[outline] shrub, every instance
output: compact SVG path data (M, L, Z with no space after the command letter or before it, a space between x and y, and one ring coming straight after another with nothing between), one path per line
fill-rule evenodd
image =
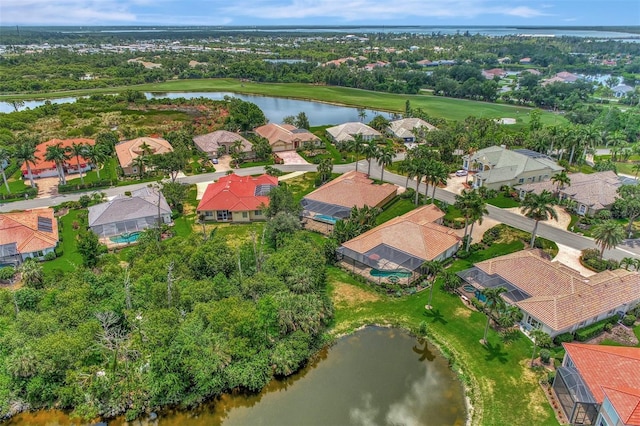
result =
M613 316L615 317L608 318L589 325L576 331L575 336L576 340L582 342L586 341L595 336L603 332L605 328L605 325L616 321L618 316Z
M0 268L0 280L7 281L12 279L16 272L14 267L9 266L7 267Z
M630 327L634 325L636 318L634 315L630 315L628 314L624 316L622 320L623 325Z
M456 254L456 256L460 259L465 259L469 257L471 253L469 251L463 250L459 250Z
M604 327L604 331L609 332L613 329L613 324L609 323L606 323Z
M560 345L564 342L572 342L574 339L574 335L571 333L563 333L558 335L554 338L554 342L556 345Z
M401 198L406 199L414 199L415 197L415 190L411 188L407 188L400 196Z
M118 182L110 180L104 179L102 180L83 184L77 183L79 184L73 183L65 185L58 185L58 193L66 193L76 191L80 191L88 189L92 189L108 187L116 184Z
M55 251L51 252L50 252L45 255L44 258L45 261L48 261L56 259L56 255Z
M550 351L547 349L542 349L540 352L540 358L542 363L545 364L549 364L550 359L551 355Z
M584 266L597 272L601 272L605 270L611 270L619 268L619 263L617 261L609 259L609 260L600 258L600 253L598 249L584 249L580 258L581 262Z

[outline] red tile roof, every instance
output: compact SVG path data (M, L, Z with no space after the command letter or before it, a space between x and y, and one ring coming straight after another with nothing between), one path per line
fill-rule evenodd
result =
M256 196L255 193L257 185L278 185L278 178L271 176L265 174L257 177L245 176L240 176L232 174L221 178L216 182L208 185L202 198L197 208L197 211L213 211L217 210L244 211L259 210L263 204L267 206L269 202L268 196Z
M70 147L74 144L95 145L95 139L78 138L76 139L67 139L63 140L57 139L52 139L37 145L35 155L39 160L36 161L35 165L31 165L32 174L38 174L39 170L43 171L55 169L55 163L52 161L45 161L46 150L48 146L53 146L59 144L64 148ZM65 162L65 163L77 169L78 161L74 156ZM26 164L22 163L21 170L24 176L28 173ZM88 160L81 156L80 159L80 165L85 166L88 162Z
M640 426L640 389L635 389L623 387L615 389L603 386L603 390L605 394L610 401L616 411L621 418L622 422L626 425Z
M51 248L56 246L58 242L58 225L52 208L38 209L16 212L0 214L0 245L16 243L18 250L21 254L35 252ZM51 232L38 230L38 217L47 218L51 220L52 228Z
M618 390L634 389L637 393L640 389L640 348L568 343L564 343L563 345L568 355L592 394L598 403L602 403L604 396L603 386ZM625 407L628 400L620 397L620 401L625 403L619 407Z

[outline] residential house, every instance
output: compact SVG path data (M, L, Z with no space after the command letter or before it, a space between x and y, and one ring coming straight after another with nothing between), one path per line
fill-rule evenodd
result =
M197 213L204 215L205 221L230 222L247 222L266 219L261 209L269 204L269 191L278 185L278 178L264 174L258 177L246 176L239 176L234 173L220 178L217 182L208 185L202 198L197 208Z
M558 191L560 200L571 199L576 203L576 213L580 215L593 215L602 210L610 208L618 197L617 192L618 188L622 185L620 178L612 171L605 171L591 174L575 173L568 175L571 181L569 185L561 186L559 189L556 184L551 181L538 182L516 186L522 200L529 193L539 194L545 190L554 193Z
M568 83L572 83L578 80L579 76L569 72L564 71L556 74L555 77L562 79L564 82Z
M363 172L350 171L326 183L304 197L301 202L303 209L302 216L316 221L333 224L338 220L348 217L353 207L361 208L365 206L381 208L397 195L397 186L386 183L377 185Z
M58 224L52 208L43 208L17 212L13 212L0 214L0 266L17 266L28 258L41 259L50 252L54 252L59 240L58 233Z
M485 78L490 80L496 78L494 77L502 78L506 76L507 72L503 69L497 68L493 68L495 69L484 70L483 69L482 74Z
M400 270L411 271L414 279L420 275L423 262L436 260L441 261L453 256L460 246L461 240L453 229L441 225L444 212L434 205L425 205L384 223L342 244L338 250L339 255L346 264L361 269L371 268L379 271Z
M563 343L565 354L561 367L557 368L553 386L555 394L570 424L586 424L602 426L640 426L640 349L632 347L611 346L591 344Z
M406 143L411 143L416 141L415 132L422 133L422 132L436 130L436 127L419 118L406 118L404 119L396 120L389 122L389 132Z
M101 238L105 238L129 234L158 226L158 222L168 224L172 224L171 210L163 194L155 188L146 187L131 192L131 195L118 195L109 201L88 207L88 227Z
M621 98L625 97L628 93L633 93L634 89L633 87L624 84L620 84L612 88L612 90L616 98Z
M145 137L141 137L131 140L121 142L115 145L115 150L121 167L125 176L135 175L140 172L136 163L136 158L143 156L168 153L174 151L168 141L161 138Z
M622 269L604 271L588 277L582 276L579 272L560 263L548 260L542 251L535 249L528 249L477 263L471 268L458 274L466 283L475 287L478 295L484 288L504 287L508 290L502 296L506 303L518 307L524 315L521 324L525 330L540 328L552 337L564 333L572 332L601 320L617 315L623 315L640 303L640 274Z
M509 150L502 146L493 146L479 150L474 153L463 156L463 169L478 173L473 174L473 188L484 187L498 190L503 186L513 186L526 183L539 182L548 180L554 175L564 169L547 156L536 152L524 149L516 150Z
M501 64L510 64L512 59L510 57L506 56L507 57L498 58L497 62Z
M233 146L238 142L240 142L240 150L243 154L245 159L250 159L255 158L255 155L252 143L240 135L236 133L224 130L218 130L207 134L195 136L193 139L194 143L199 150L207 154L209 158L217 158L221 155L229 154Z
M531 64L532 60L530 59L532 58L526 57L519 59L519 63L524 65Z
M34 178L57 177L58 173L56 166L54 162L45 160L47 147L54 146L59 144L62 148L66 149L70 148L73 144L90 145L95 145L95 139L77 138L75 139L54 139L41 143L36 146L35 155L37 159L34 165L30 163L31 173ZM77 158L74 155L64 162L63 167L63 171L68 174L90 171L91 167L89 160L81 156ZM26 164L22 163L21 170L23 177L28 177L28 170Z
M319 147L322 143L321 139L312 133L305 129L299 129L292 125L286 124L278 124L270 123L259 127L254 130L258 135L268 140L273 152L288 151L294 150L301 148L307 144L311 144Z
M431 65L431 61L427 59L422 59L424 60L417 61L416 64L424 67L427 66Z
M326 129L327 136L335 143L342 143L352 141L355 135L361 135L364 141L368 141L381 138L382 134L376 130L365 124L360 122L349 122L336 126L330 127Z
M523 69L521 73L528 73L533 75L538 76L542 75L542 73L536 69L532 68Z

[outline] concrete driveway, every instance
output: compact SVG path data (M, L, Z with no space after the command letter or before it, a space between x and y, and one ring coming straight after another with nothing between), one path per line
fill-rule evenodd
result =
M293 165L310 164L295 151L282 151L280 152L276 152L275 154L282 159L285 165Z

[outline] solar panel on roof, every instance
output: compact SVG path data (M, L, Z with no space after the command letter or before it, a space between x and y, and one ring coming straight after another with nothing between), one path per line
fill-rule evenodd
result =
M37 227L38 231L53 233L52 219L50 218L42 217L38 216L37 219Z

